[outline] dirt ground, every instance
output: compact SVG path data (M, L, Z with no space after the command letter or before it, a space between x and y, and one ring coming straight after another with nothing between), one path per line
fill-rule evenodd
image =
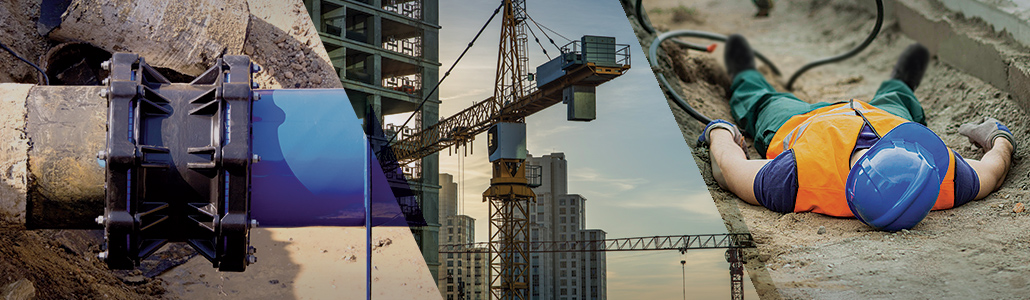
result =
M0 295L12 292L18 282L29 282L37 299L148 299L163 294L165 290L161 283L138 279L139 274L111 272L105 264L96 259L102 240L102 231L39 230L25 231L18 226L0 221ZM15 1L0 2L0 41L27 59L38 63L45 52L54 45L37 33L35 23L39 13L39 1ZM0 55L0 63L5 66L0 73L0 82L39 83L38 72L4 51ZM5 170L13 170L5 166Z
M365 227L258 228L252 231L251 243L258 249L258 262L243 273L219 273L209 262L186 245L169 245L144 262L138 271L112 271L96 257L103 242L103 231L69 230L23 230L22 225L0 220L0 295L35 295L36 299L193 299L232 298L261 299L364 298L365 282ZM340 88L341 84L301 1L237 1L246 3L250 16L245 32L229 32L247 39L229 54L243 52L265 68L254 78L264 88ZM440 294L408 227L378 227L373 230L373 296L384 299L439 299ZM0 41L39 65L40 57L57 44L35 32L40 0L0 1ZM37 83L35 70L4 52L0 52L0 62L8 67L0 69L0 82ZM144 55L162 50L163 45L140 43L133 49L96 45L107 50L130 51ZM88 6L79 8L82 15L93 13ZM12 168L0 163L9 178ZM176 65L154 65L176 71Z
M932 212L913 230L891 233L874 231L854 219L833 218L811 213L779 214L745 203L713 183L707 149L693 148L694 156L730 232L750 231L758 243L758 250L749 252L748 270L761 298L840 298L844 299L895 298L906 299L973 298L1012 299L1027 297L1030 268L1025 262L1030 255L1030 212L1013 213L1013 205L1030 201L1030 164L1026 159L1030 142L1030 117L1009 94L934 59L916 94L926 111L928 125L950 146L967 159L979 159L984 153L957 132L960 124L994 116L1012 129L1019 145L1009 174L1001 189L982 200L949 210ZM755 9L749 1L682 0L647 0L644 5L658 30L687 29L744 34L755 48L772 59L785 74L777 78L759 63L759 68L780 91L788 76L807 61L844 52L860 43L873 27L875 15L844 1L805 0L777 1L770 18L754 19ZM900 34L895 20L887 19L878 38L866 51L849 60L811 70L799 79L795 92L802 100L832 102L853 99L870 99L882 80L886 80L899 53L914 41ZM667 45L672 58L663 57L663 68L679 76L678 88L690 104L711 118L729 119L726 91L728 81L721 63L721 49L712 54L682 51ZM670 102L687 143L693 147L702 125ZM710 41L694 40L707 46Z

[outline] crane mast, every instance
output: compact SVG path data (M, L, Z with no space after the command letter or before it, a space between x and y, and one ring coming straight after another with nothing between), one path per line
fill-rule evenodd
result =
M569 103L569 121L591 121L594 116L594 88L621 75L630 68L629 46L616 44L613 37L584 36L582 41L573 41L561 48L561 55L538 68L535 77L528 77L526 22L531 20L526 13L525 0L504 0L501 32L494 91L494 96L479 102L427 128L403 136L388 146L392 150L381 153L379 160L385 168L392 168L409 163L452 146L458 147L466 145L480 133L488 132L489 155L493 170L490 187L482 194L489 207L490 267L488 271L492 299L528 299L529 242L528 237L528 204L537 200L526 177L526 117L561 102Z
M528 203L536 201L536 195L529 186L525 173L525 129L524 118L511 115L500 115L500 127L491 130L489 138L492 168L491 186L482 194L489 207L489 239L497 243L490 243L488 276L493 299L528 299L528 272L529 268L528 233ZM494 105L490 107L499 112L506 105L523 97L527 60L525 48L526 41L525 28L525 0L505 0L504 4L494 97ZM502 129L515 128L512 132L517 136L510 145ZM522 146L514 151L505 151Z

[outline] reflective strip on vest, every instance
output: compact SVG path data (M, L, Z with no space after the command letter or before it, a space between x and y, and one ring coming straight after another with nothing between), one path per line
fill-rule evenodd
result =
M865 122L846 102L821 108L805 114L794 116L781 126L772 139L766 158L771 159L792 148L795 157L798 177L798 189L794 212L811 212L840 217L854 217L846 202L845 183L850 170L850 156L857 142L857 138ZM884 135L897 126L908 121L861 101L854 100L855 109L861 110L876 131ZM954 153L949 150L949 168L942 183L934 210L953 208L954 200L954 188L955 160Z

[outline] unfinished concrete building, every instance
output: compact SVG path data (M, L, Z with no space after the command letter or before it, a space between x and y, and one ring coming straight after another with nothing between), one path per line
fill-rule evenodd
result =
M390 124L384 126L387 141L393 134L399 134L398 140L411 133L435 124L439 118L439 94L427 95L438 82L439 64L439 0L304 0L305 5L353 106L355 113L362 118L373 115L378 119L374 124L382 124L385 115L414 113L413 121L404 128ZM440 226L438 216L438 154L433 154L409 165L401 166L404 176L389 178L392 187L412 190L410 195L398 195L398 200L406 214L422 215L426 222L422 224L412 224L411 230L434 277L438 279L438 235ZM420 102L428 97L423 107L418 109Z

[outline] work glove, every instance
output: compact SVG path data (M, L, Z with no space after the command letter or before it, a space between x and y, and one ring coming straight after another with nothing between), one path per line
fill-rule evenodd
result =
M970 123L962 124L959 129L959 133L969 138L970 141L987 150L989 150L993 148L994 139L1000 136L1006 138L1013 146L1014 149L1016 145L1013 135L1010 130L996 119L989 117L983 122L978 124L974 123Z
M725 120L717 119L708 123L704 130L698 139L698 146L707 147L710 145L710 134L713 129L722 128L730 131L732 134L734 142L742 148L747 155L747 147L746 142L743 136L736 126Z

